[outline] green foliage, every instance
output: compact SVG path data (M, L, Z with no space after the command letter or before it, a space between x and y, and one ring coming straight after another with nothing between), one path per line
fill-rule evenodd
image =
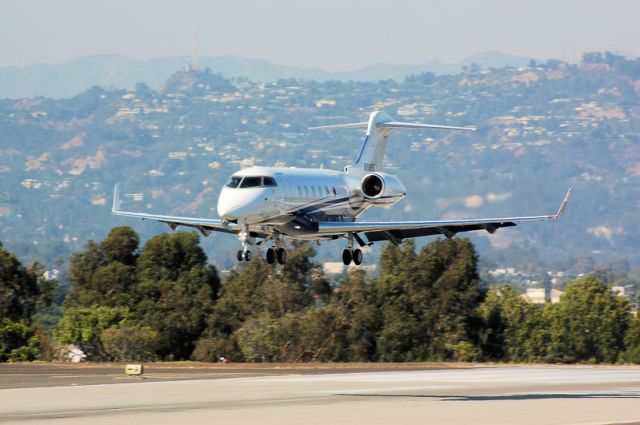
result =
M549 349L550 360L565 362L585 361L592 362L616 362L620 353L624 352L624 340L630 318L628 302L623 298L613 293L610 288L597 278L591 275L568 284L558 303L551 309L550 318L550 335L551 341Z
M96 305L89 307L66 307L62 318L59 323L55 333L55 337L58 342L62 344L72 344L77 346L86 354L88 359L93 359L108 360L109 356L105 348L101 338L103 331L111 327L120 325L130 316L129 309L122 307L113 307Z
M135 319L157 331L159 335L159 340L157 353L162 358L188 359L192 354L195 342L200 336L206 325L206 320L213 307L219 287L219 281L216 269L208 265L206 256L199 245L199 237L194 233L180 233L170 234L161 234L149 240L141 252L137 265L137 272L139 283L136 291L139 301L133 310Z
M70 280L72 285L71 290L66 300L66 305L75 306L106 305L133 308L137 301L132 290L137 282L135 274L135 264L138 254L139 237L130 227L123 226L113 228L105 240L98 244L93 241L87 243L83 252L73 254L71 258Z
M206 256L199 244L199 237L194 233L161 234L149 240L139 253L139 237L131 228L122 226L112 229L107 238L99 243L88 241L83 252L73 254L70 272L72 287L65 303L65 315L75 308L89 308L99 306L127 310L128 324L111 329L112 325L96 328L89 338L72 337L65 334L63 341L81 341L93 356L103 358L111 356L118 358L150 358L156 355L161 358L186 359L190 357L196 341L204 329L219 288L219 281L215 267L208 265ZM68 321L62 320L61 329L68 327ZM127 331L140 332L140 335L129 335ZM105 348L104 343L110 344L111 349Z
M377 343L379 359L388 361L437 359L442 360L456 359L456 354L463 351L450 349L462 342L473 342L475 335L474 314L480 300L478 285L477 258L472 243L467 239L437 240L425 246L416 257L414 242L407 242L401 247L388 246L383 254L380 276L376 281L378 304L382 310L383 324Z
M491 288L478 310L482 323L482 329L480 333L480 346L484 358L491 360L501 360L518 362L539 361L544 358L549 337L542 307L525 300L508 285Z
M208 319L207 328L202 338L198 342L194 355L197 360L211 360L223 356L229 357L236 361L243 359L244 351L254 353L253 350L241 350L238 340L238 330L250 319L260 316L264 320L275 320L292 314L301 313L314 304L310 289L315 281L314 276L319 268L310 260L314 252L308 243L296 243L289 252L286 266L280 271L260 259L256 259L247 264L241 265L238 270L232 270L222 284L220 290L220 296L217 300ZM251 330L244 330L246 343L247 333L253 337Z
M631 320L625 339L625 344L626 350L624 354L623 360L630 363L640 364L640 317L636 317Z
M31 361L40 358L41 347L39 339L34 328L24 323L18 322L14 322L7 318L0 319L0 362L13 361Z
M332 302L328 305L334 310L338 319L339 327L344 329L345 348L344 359L354 361L371 361L376 360L376 341L377 335L382 325L382 319L381 310L377 304L376 294L367 279L365 271L356 269L348 273L346 277L341 281L338 289L332 298Z
M145 361L153 360L157 357L155 353L157 349L159 341L159 333L150 327L140 324L130 324L125 322L117 326L111 327L106 329L101 332L100 337L106 353L112 359L118 361L128 360Z
M237 332L238 345L242 353L244 360L252 362L282 362L295 361L295 349L297 345L296 340L301 334L299 326L299 318L295 315L290 313L279 317L272 317L266 312L246 321Z
M29 320L35 309L40 294L40 290L38 286L38 276L33 269L25 269L13 253L10 253L0 246L0 318L7 318L14 321Z

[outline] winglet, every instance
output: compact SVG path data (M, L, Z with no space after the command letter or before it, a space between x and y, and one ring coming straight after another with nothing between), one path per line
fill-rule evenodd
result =
M119 184L115 184L114 187L113 201L112 210L113 213L117 212L120 208L121 201L120 199L119 188Z
M560 207L556 215L551 218L554 219L554 220L558 218L563 215L564 212L568 203L569 197L572 189L570 188L569 188L566 193L564 197Z

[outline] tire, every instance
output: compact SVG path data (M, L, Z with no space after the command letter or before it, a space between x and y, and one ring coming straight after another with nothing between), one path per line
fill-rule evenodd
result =
M286 259L287 255L286 250L282 248L278 248L276 252L277 260L280 265L284 265L286 263Z
M352 253L353 261L355 265L358 265L362 264L363 259L363 255L361 250L359 249L355 249Z
M273 248L269 248L266 252L266 260L268 264L274 264L276 261L276 253L274 249Z
M252 252L248 250L244 254L244 260L248 262L251 261L252 257Z
M345 265L349 265L351 263L352 259L352 253L349 249L345 249L343 252L342 257L343 262Z
M237 261L241 262L242 261L244 260L244 254L242 250L238 250L237 253Z

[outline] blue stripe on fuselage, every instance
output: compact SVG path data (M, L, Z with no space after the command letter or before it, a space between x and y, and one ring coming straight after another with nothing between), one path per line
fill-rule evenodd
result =
M368 141L369 135L366 135L364 139L359 153L355 162L356 166L360 161L363 154Z

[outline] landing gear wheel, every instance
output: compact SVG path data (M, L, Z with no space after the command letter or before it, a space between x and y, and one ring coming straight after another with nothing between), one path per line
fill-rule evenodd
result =
M244 260L244 252L242 250L238 250L237 253L237 261L241 262L242 261Z
M248 250L244 254L244 260L248 262L251 261L252 257L252 252Z
M361 250L360 249L356 249L352 251L352 255L353 261L355 265L359 265L362 263L363 259L363 255Z
M287 255L286 250L283 248L278 248L276 252L277 260L280 265L284 265L286 263L286 259Z
M343 252L342 256L343 262L345 265L349 265L351 262L353 258L352 255L352 251L348 249L345 249Z
M269 248L266 252L266 260L268 264L274 264L276 261L276 252L273 248Z

